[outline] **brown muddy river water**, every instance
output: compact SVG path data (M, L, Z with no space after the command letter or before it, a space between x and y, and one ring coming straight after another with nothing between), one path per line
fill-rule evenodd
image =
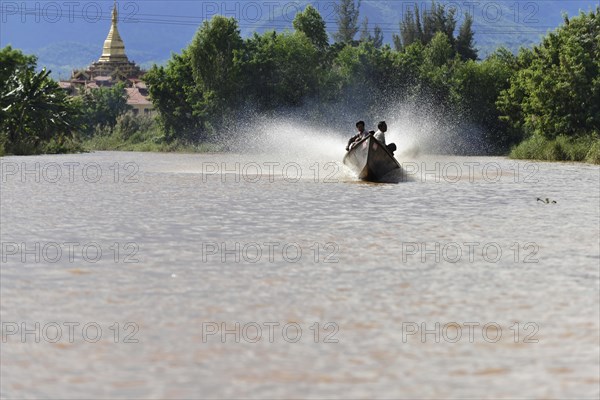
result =
M600 394L599 300L600 230L600 167L584 164L519 162L502 158L417 156L400 160L405 168L405 180L394 184L359 183L340 163L342 153L306 155L162 154L99 152L89 154L0 158L1 319L2 323L1 398L548 398L597 398Z

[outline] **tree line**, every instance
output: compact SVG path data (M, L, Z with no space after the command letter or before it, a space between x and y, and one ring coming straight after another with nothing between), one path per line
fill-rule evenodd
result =
M330 115L329 109L345 102L348 108L355 108L353 99L360 95L365 113L382 105L377 100L383 93L389 103L419 92L433 93L438 102L466 103L464 97L471 94L462 88L465 79L490 80L490 77L472 78L474 74L490 74L473 64L469 71L463 72L467 62L478 58L473 42L472 18L468 15L455 38L454 31L456 21L453 10L433 2L432 13L426 13L422 23L417 5L415 17L409 12L400 25L401 34L394 36L395 49L383 44L382 29L376 25L370 32L367 18L359 23L360 1L342 0L339 5L337 20L338 29L333 35L335 42L330 45L325 23L317 10L310 5L297 14L293 22L294 31L279 32L269 31L243 40L236 19L217 16L203 23L190 45L179 54L174 55L166 66L154 66L145 76L155 105L159 112L167 140L210 140L215 133L214 127L229 124L240 109L251 107L261 112L313 104L317 108L311 115ZM453 78L461 78L457 83L448 79L450 72L459 71Z
M296 15L292 30L281 32L270 31L243 39L236 19L216 16L201 25L189 46L176 54L163 66L153 66L144 77L158 116L159 140L169 143L202 143L216 141L221 127L233 125L243 111L266 112L303 108L311 118L325 120L342 108L365 115L374 115L386 104L405 101L421 102L461 121L456 128L459 136L467 124L479 128L487 153L506 154L512 147L514 155L535 158L599 161L600 108L600 20L599 9L570 18L564 16L564 24L531 49L523 48L516 55L502 47L481 61L474 43L473 18L467 14L459 27L453 9L434 2L428 10L413 9L405 13L399 24L399 33L392 36L393 47L384 43L382 30L376 25L370 31L368 19L360 20L360 1L341 0L338 8L337 29L330 44L325 23L318 11L310 5ZM117 100L105 93L104 98L82 98L75 102L64 99L69 113L79 114L74 120L64 119L61 137L70 138L76 132L92 135L107 134L93 127L99 125L115 128L117 117L110 110L122 113L125 109L106 106ZM19 119L4 97L18 86L9 65L1 62L2 73L14 77L3 81L1 112L11 114L14 118L1 119L0 141L9 152L17 152L16 143L30 136L43 143L46 135L35 133L36 126L17 126ZM4 49L2 57L14 57L14 51ZM34 60L28 59L20 66L30 68ZM31 118L45 118L50 116L31 114Z

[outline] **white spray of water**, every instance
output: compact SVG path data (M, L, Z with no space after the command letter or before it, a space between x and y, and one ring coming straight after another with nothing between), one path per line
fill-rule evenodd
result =
M305 108L294 109L284 113L259 113L248 111L238 117L229 127L230 131L224 134L229 149L243 156L258 160L284 164L294 162L308 169L316 163L322 165L333 162L337 163L345 176L352 177L351 172L343 168L341 162L345 154L345 147L349 138L356 133L355 122L360 119L365 119L368 130L376 130L377 121L386 120L388 127L386 143L396 143L397 149L395 156L400 162L417 159L420 155L437 153L468 152L480 148L481 138L461 129L463 123L458 116L449 115L431 102L413 100L390 104L367 117L362 115L331 115L326 118L315 116Z
M481 129L465 121L461 116L442 109L430 102L413 100L391 104L376 115L382 120L386 120L389 129L385 139L388 143L395 142L398 149L396 156L400 161L409 158L415 158L422 154L484 154L487 148Z
M342 160L346 152L345 148L349 135L344 135L327 126L309 122L298 118L284 117L275 117L264 115L257 115L243 123L238 123L235 134L229 135L233 140L229 143L232 150L246 158L265 163L276 163L280 167L293 163L300 165L303 171L303 176L314 176L314 172L306 172L319 169L322 174L333 171L332 163L336 164L336 176L342 179L353 179L353 174L342 165Z

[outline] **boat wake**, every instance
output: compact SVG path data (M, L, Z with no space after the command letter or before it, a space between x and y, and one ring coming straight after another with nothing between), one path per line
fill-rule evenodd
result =
M320 170L319 176L321 180L334 176L339 181L358 181L356 174L342 164L342 160L346 153L345 148L348 140L354 132L352 123L346 132L322 125L300 121L294 118L276 118L264 116L256 116L235 127L235 133L228 134L227 137L234 138L227 143L227 147L235 153L239 154L245 159L250 159L265 163L273 163L282 166L292 163L299 165L303 171L315 171L310 173L303 173L303 176L316 176L316 169ZM418 144L411 130L402 124L395 124L387 134L388 142L395 142L398 147L395 157L401 162L406 158L412 158L419 153ZM396 183L406 181L406 175L400 171L393 171L377 180L383 183Z
M345 153L345 148L348 134L344 134L322 126L302 122L289 118L278 118L258 117L237 129L233 139L228 145L229 149L245 158L251 158L264 162L277 163L278 165L295 164L299 165L303 171L314 171L310 173L303 173L303 176L317 176L317 170L322 171L318 175L321 180L333 173L340 180L355 180L354 174L342 165L341 161Z

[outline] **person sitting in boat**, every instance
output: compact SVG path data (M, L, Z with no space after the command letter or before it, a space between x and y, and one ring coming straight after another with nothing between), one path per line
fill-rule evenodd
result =
M369 132L365 130L365 125L364 121L359 121L356 123L356 127L359 133L350 138L346 147L346 151L348 151L352 148L361 140L367 137L373 131Z
M386 145L385 138L385 133L387 130L387 125L385 121L380 121L378 124L378 130L374 135L375 138L388 148L392 155L397 148L395 144L393 143L388 144L390 145Z
M385 121L380 121L377 126L378 130L374 133L374 137L383 144L385 145L386 144L385 139L385 133L387 130L387 126Z

